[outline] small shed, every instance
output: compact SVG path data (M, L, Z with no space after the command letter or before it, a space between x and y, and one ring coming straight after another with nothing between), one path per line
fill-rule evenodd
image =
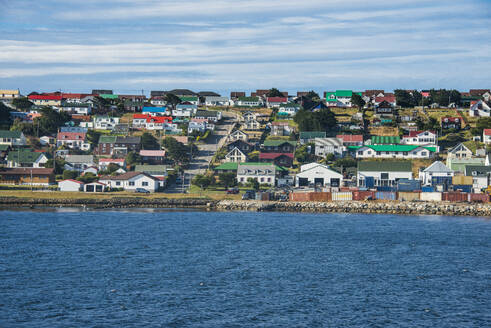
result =
M84 192L103 192L107 191L108 187L106 184L99 182L93 182L91 183L85 184L84 188Z

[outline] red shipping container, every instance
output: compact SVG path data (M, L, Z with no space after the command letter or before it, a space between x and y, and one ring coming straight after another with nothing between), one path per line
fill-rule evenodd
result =
M489 195L487 194L481 194L469 193L468 196L468 201L471 202L478 202L485 203L489 202Z
M468 200L468 195L467 193L457 192L446 192L442 194L442 199L443 201L456 202L467 202Z
M353 200L359 201L363 201L369 199L375 199L375 192L373 191L353 191Z

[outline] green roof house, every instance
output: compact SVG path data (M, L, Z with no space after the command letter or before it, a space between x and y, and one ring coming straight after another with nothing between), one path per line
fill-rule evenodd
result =
M0 130L0 145L17 146L24 146L28 143L24 135L21 131Z
M29 150L13 150L8 153L7 160L7 166L11 168L20 167L25 167L40 168L44 167L48 159L44 153L40 152L36 152Z
M362 92L354 92L351 90L337 90L333 92L326 92L325 95L327 105L333 107L352 107L351 98L354 93L359 95L362 96Z
M409 159L428 159L434 156L437 150L436 147L426 147L414 145L366 145L362 146L355 150L355 154L356 158L386 158Z

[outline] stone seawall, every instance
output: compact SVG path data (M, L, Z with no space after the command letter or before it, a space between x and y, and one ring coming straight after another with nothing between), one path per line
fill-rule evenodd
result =
M174 199L156 198L132 197L125 198L121 197L106 199L91 199L87 198L71 199L28 198L6 197L0 197L0 207L31 207L35 206L42 207L79 207L102 208L189 208L213 208L216 202L206 199Z
M248 201L229 201L225 200L219 202L216 206L216 210L231 211L278 211L299 212L322 213L336 212L347 213L395 214L408 215L444 215L467 216L478 216L491 217L491 204L467 203L448 203L440 202L436 203L428 202L365 202L357 201L335 202L270 202Z

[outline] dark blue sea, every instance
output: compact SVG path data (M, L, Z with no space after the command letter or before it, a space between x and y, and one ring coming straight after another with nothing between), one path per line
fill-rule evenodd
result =
M0 327L491 327L491 222L490 218L340 214L254 213L137 210L131 211L0 211Z

